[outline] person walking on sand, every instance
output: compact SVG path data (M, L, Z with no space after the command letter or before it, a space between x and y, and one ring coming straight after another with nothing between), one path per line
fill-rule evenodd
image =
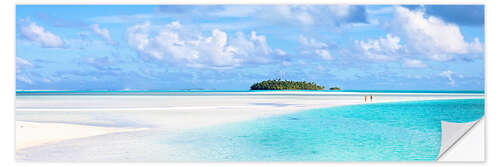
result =
M370 95L370 102L374 101L373 100L373 95Z
M365 104L367 101L367 96L364 96Z

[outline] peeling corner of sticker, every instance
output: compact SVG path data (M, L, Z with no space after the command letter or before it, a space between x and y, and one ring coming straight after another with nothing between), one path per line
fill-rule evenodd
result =
M441 135L441 145L440 152L436 160L436 161L440 161L438 160L456 143L478 122L482 119L482 118L472 122L462 123L452 123L454 122L441 121Z

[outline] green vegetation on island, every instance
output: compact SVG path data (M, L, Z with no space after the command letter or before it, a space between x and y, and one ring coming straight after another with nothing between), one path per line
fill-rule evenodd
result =
M276 80L269 80L256 83L255 83L251 86L251 90L324 90L324 86L319 85L313 82L299 81L291 81L278 79Z
M328 89L330 90L342 90L338 87L332 87L330 88Z

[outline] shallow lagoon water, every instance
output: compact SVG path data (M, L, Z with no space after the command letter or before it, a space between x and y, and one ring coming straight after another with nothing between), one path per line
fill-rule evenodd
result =
M317 109L242 122L223 124L215 126L191 130L179 133L174 133L160 129L154 129L146 131L121 133L65 141L58 143L28 149L18 152L18 159L22 160L61 161L432 161L436 159L440 151L441 139L441 121L456 122L470 122L480 119L484 114L484 99L465 99L463 100L437 100L356 105Z
M436 159L440 151L441 139L441 121L456 122L472 122L484 116L484 99L468 99L466 100L439 100L408 102L385 103L347 106L311 110L297 113L245 122L222 125L216 127L200 129L185 133L163 142L179 147L180 152L177 157L181 160L220 161L432 161Z

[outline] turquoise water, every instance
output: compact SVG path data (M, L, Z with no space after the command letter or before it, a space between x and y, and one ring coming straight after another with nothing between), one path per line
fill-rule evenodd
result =
M166 159L186 161L432 161L436 159L440 151L441 139L441 121L458 122L469 122L480 119L484 114L484 99L468 99L464 100L439 100L408 102L384 103L348 106L318 109L244 122L228 124L195 130L180 134L172 138L159 139L159 145L166 144L170 147L175 146L175 154L170 154Z
M366 104L317 109L242 122L232 123L180 132L174 132L160 127L149 130L133 132L111 134L65 141L26 149L15 154L20 160L35 161L434 161L439 154L441 142L441 120L459 123L474 121L480 119L484 114L484 99L465 99L461 100L437 100ZM113 120L121 115L107 115L103 113L90 113L91 118L107 120ZM62 113L55 112L51 117L56 117ZM89 115L76 115L84 118ZM132 119L128 124L136 122Z
M166 95L173 94L177 95L187 93L198 95L201 94L206 94L215 93L219 95L226 93L236 93L259 92L322 92L346 92L369 93L463 93L470 93L481 94L485 92L481 90L153 90L151 91L16 91L16 95L20 96L33 95Z

